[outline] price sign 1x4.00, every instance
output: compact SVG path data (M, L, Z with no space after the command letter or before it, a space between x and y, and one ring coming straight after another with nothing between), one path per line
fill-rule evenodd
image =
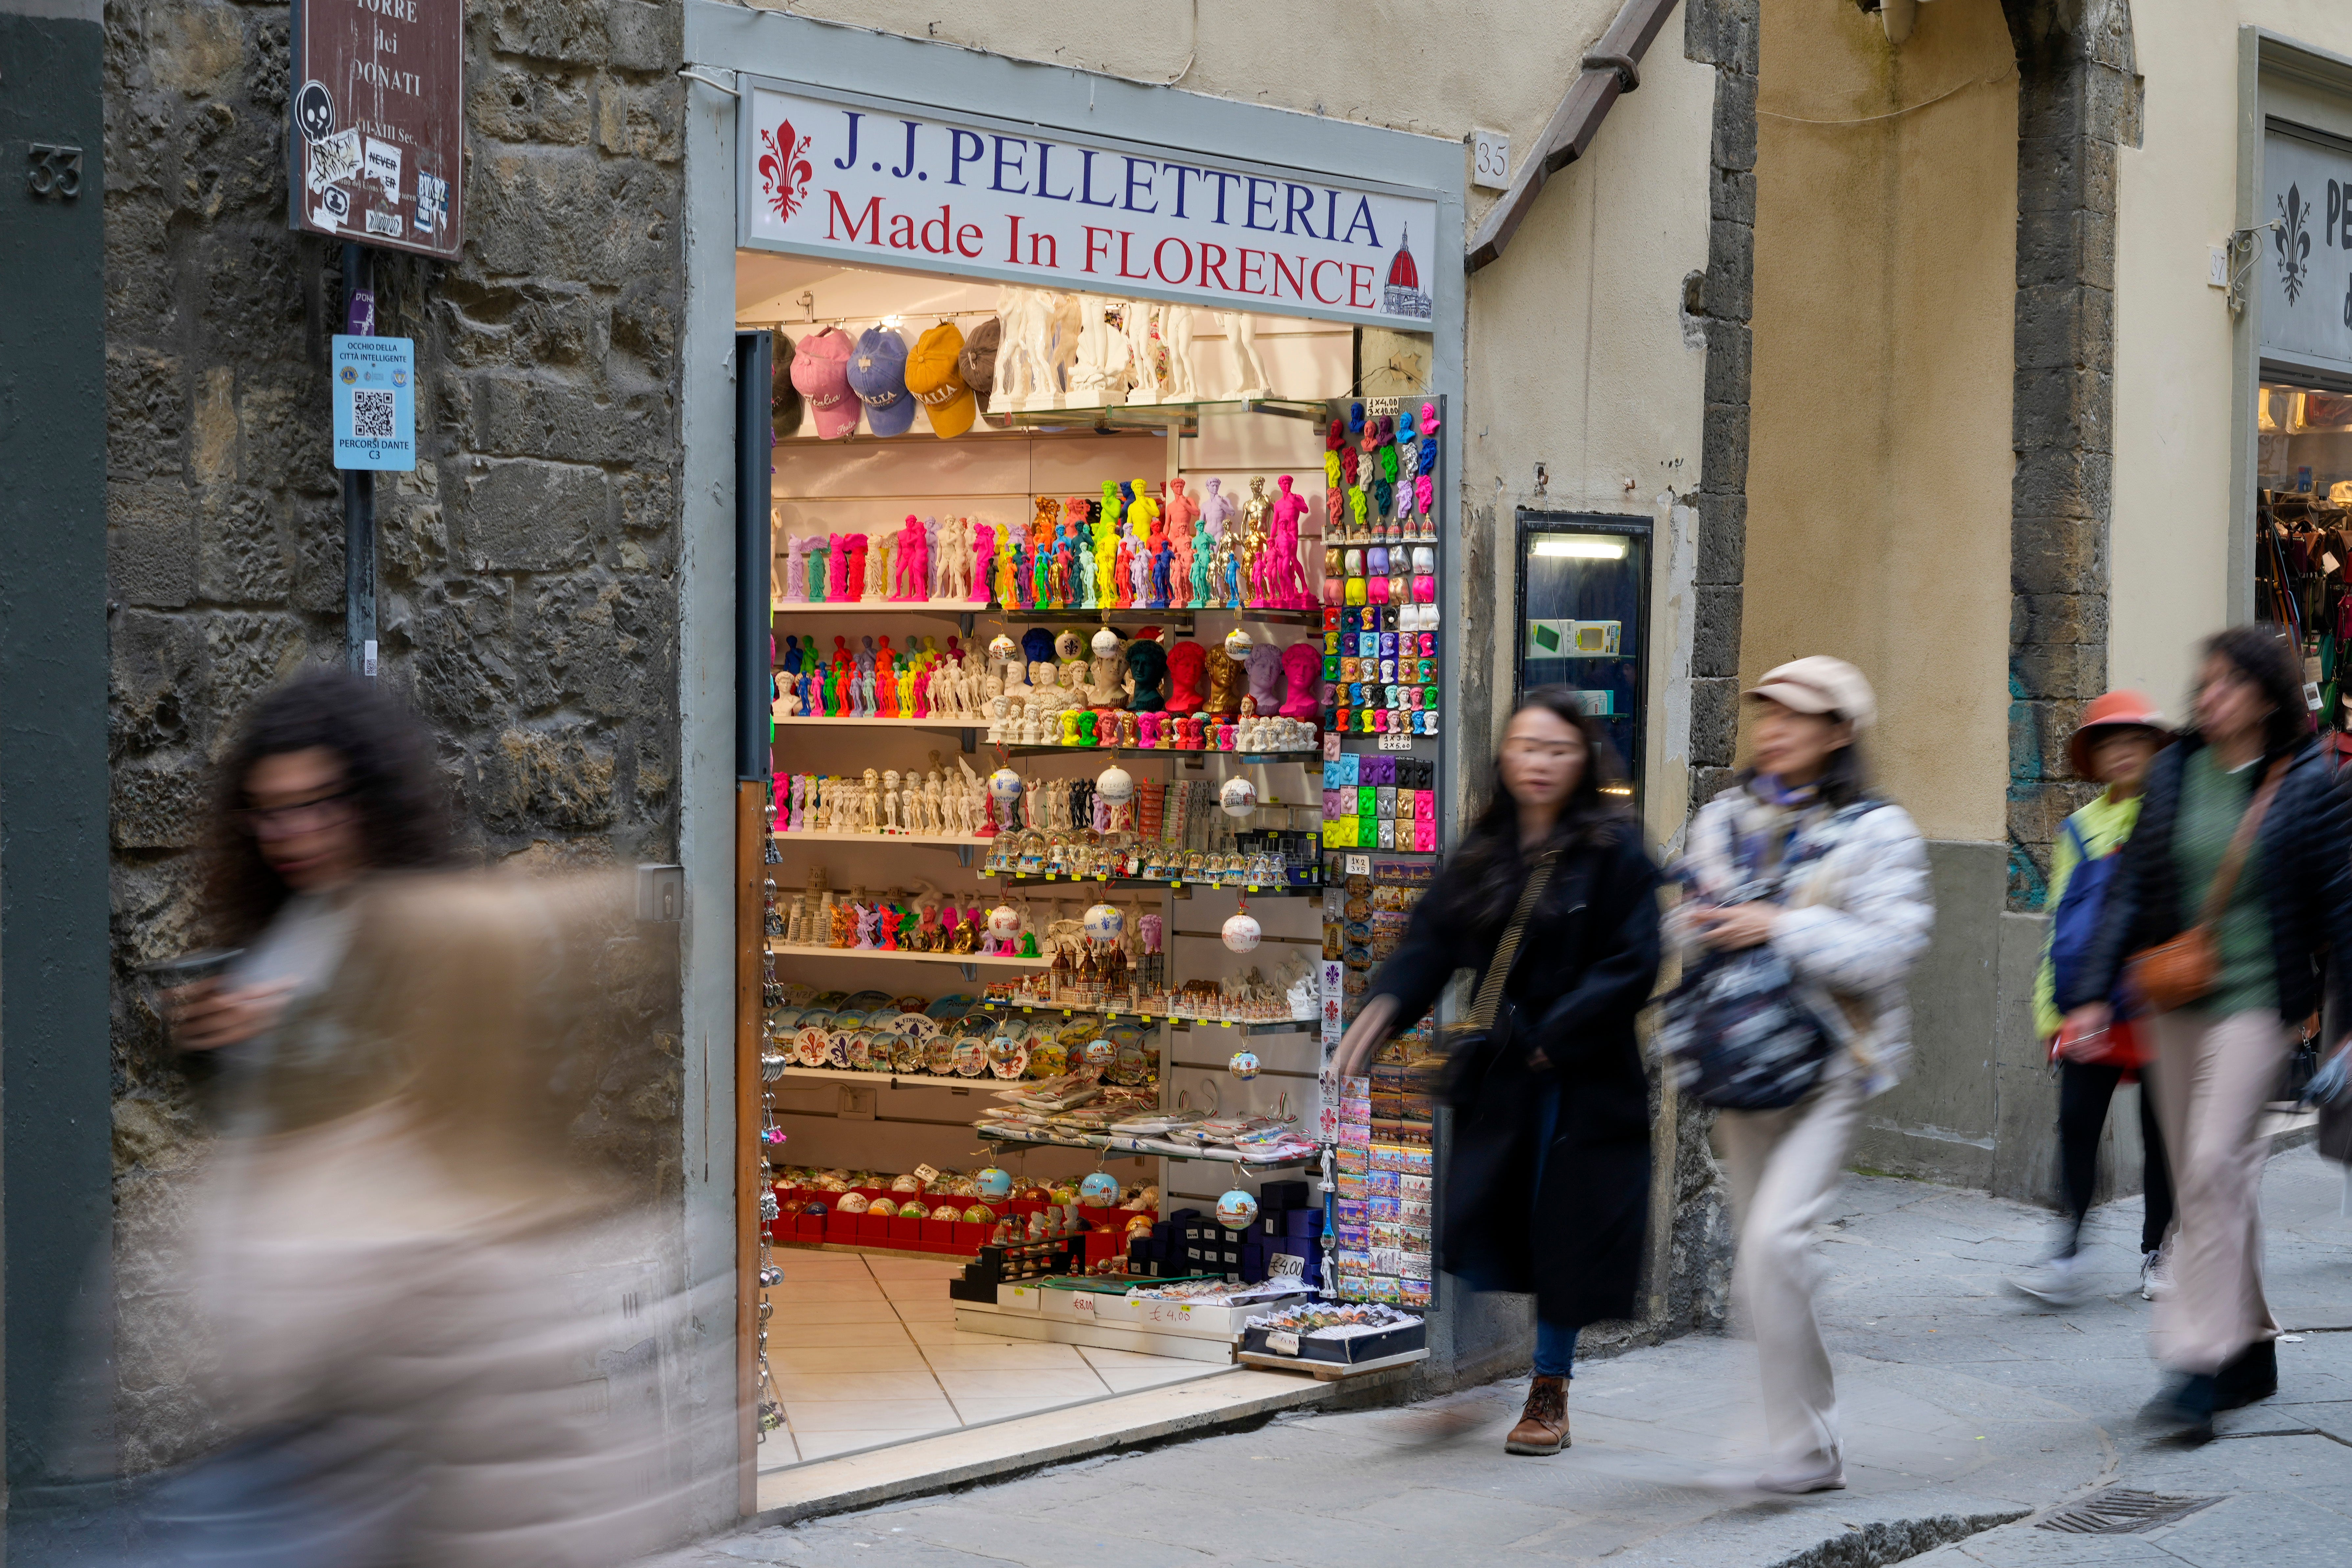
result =
M407 338L335 335L332 339L332 377L334 460L337 468L413 471L415 468L414 343Z

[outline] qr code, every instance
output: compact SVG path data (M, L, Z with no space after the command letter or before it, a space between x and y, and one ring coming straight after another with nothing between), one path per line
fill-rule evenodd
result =
M396 394L393 392L354 389L352 393L352 435L354 438L395 438L395 419Z

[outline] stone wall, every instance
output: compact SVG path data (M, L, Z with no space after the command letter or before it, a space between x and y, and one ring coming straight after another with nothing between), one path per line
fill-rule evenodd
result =
M489 862L565 865L675 859L677 828L678 329L682 271L678 7L636 0L473 0L467 8L467 246L451 266L384 255L376 264L380 331L417 340L420 467L378 483L383 676L430 721L468 850ZM175 1243L201 1142L190 1084L127 977L130 966L197 943L194 862L211 763L253 698L305 664L341 656L342 521L330 448L326 340L340 321L339 247L288 231L284 154L289 19L283 1L116 0L106 7L110 555L119 1420L124 1468L141 1471L200 1448L215 1429L191 1387L204 1353L189 1326ZM583 1138L626 1162L640 1189L676 1202L680 1078L671 960L637 973L635 1024L602 1043L580 1110Z

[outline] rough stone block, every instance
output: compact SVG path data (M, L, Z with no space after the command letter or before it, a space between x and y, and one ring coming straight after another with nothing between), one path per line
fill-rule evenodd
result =
M644 461L667 444L672 422L670 399L666 392L648 392L618 399L573 379L541 374L484 374L472 378L470 451L490 456L539 458L564 462L621 465Z
M502 584L459 579L421 589L412 604L405 605L395 628L408 657L418 710L428 721L452 733L478 736L516 708L515 634Z
M634 357L648 377L667 382L672 375L677 347L677 320L680 305L674 286L666 279L641 279L625 288L612 302L607 336L613 351Z
M1739 687L1737 679L1708 678L1693 679L1690 754L1694 767L1728 767L1733 763L1737 737Z
M1696 591L1696 620L1691 668L1694 678L1734 678L1738 676L1743 612L1743 589L1738 584L1697 587Z
M2013 521L2011 533L2011 581L2013 593L2105 595L2108 587L2107 525L2103 521L2050 518L2022 517Z
M118 758L203 741L205 715L188 697L200 677L205 658L204 638L196 624L185 616L124 608L114 614L110 626L110 752Z
M1753 228L1748 226L1725 220L1710 222L1707 267L1706 272L1705 313L1715 321L1748 321L1751 316L1753 276Z
M457 548L462 560L480 571L548 571L581 564L589 559L592 542L610 527L611 499L606 476L598 469L525 459L490 463L464 477L456 504Z
M299 616L284 612L231 610L211 614L203 620L207 653L207 688L199 698L224 727L231 726L256 698L296 674L307 662L335 662L342 657L340 629L330 637L322 629L314 646L312 635Z
M1707 328L1707 349L1705 372L1704 399L1708 405L1744 405L1750 402L1752 355L1752 331L1746 321L1710 321Z
M2029 699L2088 700L2105 689L2106 661L2105 646L2067 643L2027 644L2012 649L2010 662L2012 691Z
M2011 701L2009 710L2010 775L2014 784L2067 780L2074 777L2066 746L2079 718L2082 703L2078 700L2030 700Z
M611 738L583 725L549 730L509 728L482 753L479 808L484 821L496 831L526 831L534 827L564 832L592 831L610 826L614 819L614 754Z
M1756 214L1756 175L1750 171L1717 169L1713 171L1710 185L1710 216L1712 220L1731 223L1752 228Z
M672 235L680 186L677 171L636 161L600 159L583 151L507 148L475 157L469 171L469 236L488 277L555 278L616 288L643 277L668 275L678 264Z
M490 10L490 25L497 49L503 54L574 64L600 64L610 56L610 41L606 23L611 5L584 4L578 0L507 0Z
M502 62L476 77L467 96L470 122L482 136L497 141L557 146L586 145L591 137L594 120L589 77L572 70L544 71Z
M1685 7L1684 46L1686 58L1753 76L1759 68L1759 0L1693 0Z
M197 590L195 503L184 483L171 479L112 484L108 487L108 577L110 595L124 603L151 607L179 607L193 600Z
M606 0L606 28L609 45L608 62L615 69L668 74L682 63L682 7L672 5L641 3L637 0Z
M221 5L166 4L144 6L143 61L156 85L189 97L234 96L239 88L245 68L245 37L241 8Z
M119 848L149 850L190 848L199 842L204 828L207 771L201 757L182 756L117 764L110 770L110 816L113 844Z
M1702 442L1701 489L1710 492L1744 491L1748 445L1748 410L1745 404L1736 405L1709 403L1705 408Z
M1718 70L1716 78L1710 157L1712 164L1718 169L1753 171L1757 161L1757 109L1759 78L1752 73Z
M2070 446L2081 441L2105 441L2112 426L2112 377L2107 370L2080 367L2021 371L2014 380L2013 428L2027 441L2044 446Z
M344 591L344 522L339 500L302 499L293 502L292 545L293 558L289 601L294 609L313 614L341 616ZM379 549L380 584L389 574L390 545L397 534L383 531L380 519Z
M667 586L635 574L617 575L588 572L539 583L529 603L518 609L518 700L524 711L574 710L608 718L657 710L668 685L662 674L669 667L667 629L676 624L675 606Z
M2113 294L2103 289L2088 289L2070 280L2021 285L2018 293L2014 336L2015 363L2020 369L2042 370L2110 365L2114 358Z
M2073 642L2105 645L2110 619L2108 599L2102 595L2021 593L2012 596L2010 638L2012 644Z
M188 426L184 363L176 356L133 345L110 343L107 350L108 459L110 477L122 481L178 475L184 460L184 443Z
M1698 530L1696 579L1701 584L1737 584L1743 580L1747 497L1742 492L1703 490L1696 499L1698 518Z
M274 605L288 602L293 579L275 508L264 493L246 486L228 492L207 497L198 519L198 582L200 596L211 603Z
M236 399L236 427L242 446L243 472L256 484L278 486L309 496L340 495L341 476L334 467L331 405L320 395L318 384L290 364L256 373L270 378L259 384L248 379Z
M2021 453L2012 480L2013 509L2018 515L2065 517L2094 521L2111 516L2113 458L2107 452L2053 447Z
M675 163L682 156L684 84L673 79L647 86L632 86L607 73L597 83L597 145L609 153L662 163Z

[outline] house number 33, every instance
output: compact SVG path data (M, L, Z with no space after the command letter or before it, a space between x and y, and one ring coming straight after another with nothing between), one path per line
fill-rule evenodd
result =
M32 194L37 197L73 198L79 195L82 181L82 148L37 142L29 144L26 175Z

